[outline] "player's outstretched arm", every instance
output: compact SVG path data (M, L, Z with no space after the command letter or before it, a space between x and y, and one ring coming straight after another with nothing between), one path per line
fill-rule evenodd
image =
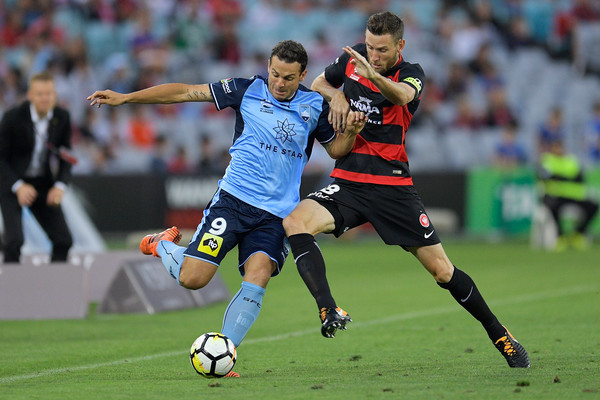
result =
M348 116L346 129L343 133L337 132L334 140L324 146L328 153L334 160L342 157L349 153L353 148L356 136L363 129L368 118L363 112L353 111L349 111Z
M97 105L99 108L103 104L114 106L118 106L127 103L152 104L166 104L199 101L212 101L213 98L208 84L193 85L178 83L168 83L151 87L134 92L124 94L110 90L104 90L95 92L87 98L91 106Z

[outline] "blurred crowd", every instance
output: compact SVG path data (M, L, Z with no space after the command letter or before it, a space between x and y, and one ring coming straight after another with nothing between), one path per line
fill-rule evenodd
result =
M505 166L521 165L536 162L548 141L581 135L566 142L590 164L600 164L600 93L586 97L580 108L576 132L565 126L565 101L550 102L533 120L524 115L522 103L508 83L515 72L511 59L524 52L543 52L546 62L568 67L569 79L584 79L597 85L600 68L600 2L592 0L480 0L468 1L434 0L405 1L369 0L0 0L0 114L23 99L29 77L45 69L54 74L60 103L71 111L74 127L74 150L80 160L73 172L77 174L174 173L221 174L228 162L228 149L233 135L234 117L232 110L217 112L212 104L190 103L179 105L129 105L117 108L90 108L85 98L96 90L106 89L127 92L166 82L207 83L230 77L266 76L266 63L272 46L281 39L294 39L304 44L309 54L307 85L341 53L342 46L363 41L366 18L372 13L386 9L399 14L405 22L406 49L403 54L411 62L421 63L428 77L423 100L413 122L414 130L435 132L436 138L459 130L473 136L483 130L493 133L494 147L484 162ZM327 172L332 163L317 149L307 169ZM561 87L571 85L568 79ZM469 159L461 166L469 167Z

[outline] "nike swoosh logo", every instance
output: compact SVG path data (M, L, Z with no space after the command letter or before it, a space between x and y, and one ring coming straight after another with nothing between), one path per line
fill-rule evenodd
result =
M467 301L470 297L473 291L473 286L472 286L470 291L466 298L462 299L460 299L460 302L463 303Z
M293 260L297 263L297 260L301 258L303 256L309 253L311 251L307 251L301 254Z
M434 231L433 229L430 233L426 233L424 234L424 238L427 239L434 233Z

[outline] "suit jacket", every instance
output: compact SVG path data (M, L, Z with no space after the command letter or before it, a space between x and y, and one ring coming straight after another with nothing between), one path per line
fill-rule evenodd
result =
M17 180L25 178L25 173L31 161L35 144L35 135L34 124L31 117L29 100L9 110L5 113L0 124L0 189L3 193L10 192L12 187ZM71 127L70 116L67 110L56 106L53 111L53 116L49 123L47 141L54 145L57 149L63 147L70 149L71 145ZM51 184L57 181L68 183L71 175L71 165L47 150L47 156L43 161L43 176ZM55 176L51 173L50 160L53 156L58 160L58 171Z

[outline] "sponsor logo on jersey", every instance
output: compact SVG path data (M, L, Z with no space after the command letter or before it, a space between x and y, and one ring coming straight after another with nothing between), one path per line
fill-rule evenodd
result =
M372 106L371 104L373 100L363 96L359 96L359 100L350 99L350 103L353 108L359 111L363 112L368 116L373 113L374 114L380 114L380 110L376 107Z
M412 84L416 89L418 93L420 93L422 89L422 83L420 79L411 77L408 77L402 80L405 82Z
M261 107L259 111L264 113L273 114L273 105L269 100L265 99L261 101Z
M284 148L279 146L261 142L259 145L261 150L270 151L274 153L277 153L291 157L300 159L304 156L302 152L297 152L294 150L288 148Z
M280 140L284 145L287 141L292 142L292 137L296 135L296 133L294 130L295 124L289 123L287 118L283 121L277 121L277 127L272 128L276 133L276 139Z
M197 251L216 257L220 250L223 242L223 238L219 236L214 235L207 232L203 236L198 246Z
M300 115L303 121L308 122L310 119L311 114L311 110L310 105L301 104L299 107Z
M421 213L419 217L419 221L422 226L426 228L429 227L430 223L428 217L425 213Z
M228 79L223 79L220 81L222 84L222 88L224 92L228 94L232 93L232 91L230 87L230 83L232 85L235 90L236 86L235 88L235 81L234 83L233 78L226 78Z

